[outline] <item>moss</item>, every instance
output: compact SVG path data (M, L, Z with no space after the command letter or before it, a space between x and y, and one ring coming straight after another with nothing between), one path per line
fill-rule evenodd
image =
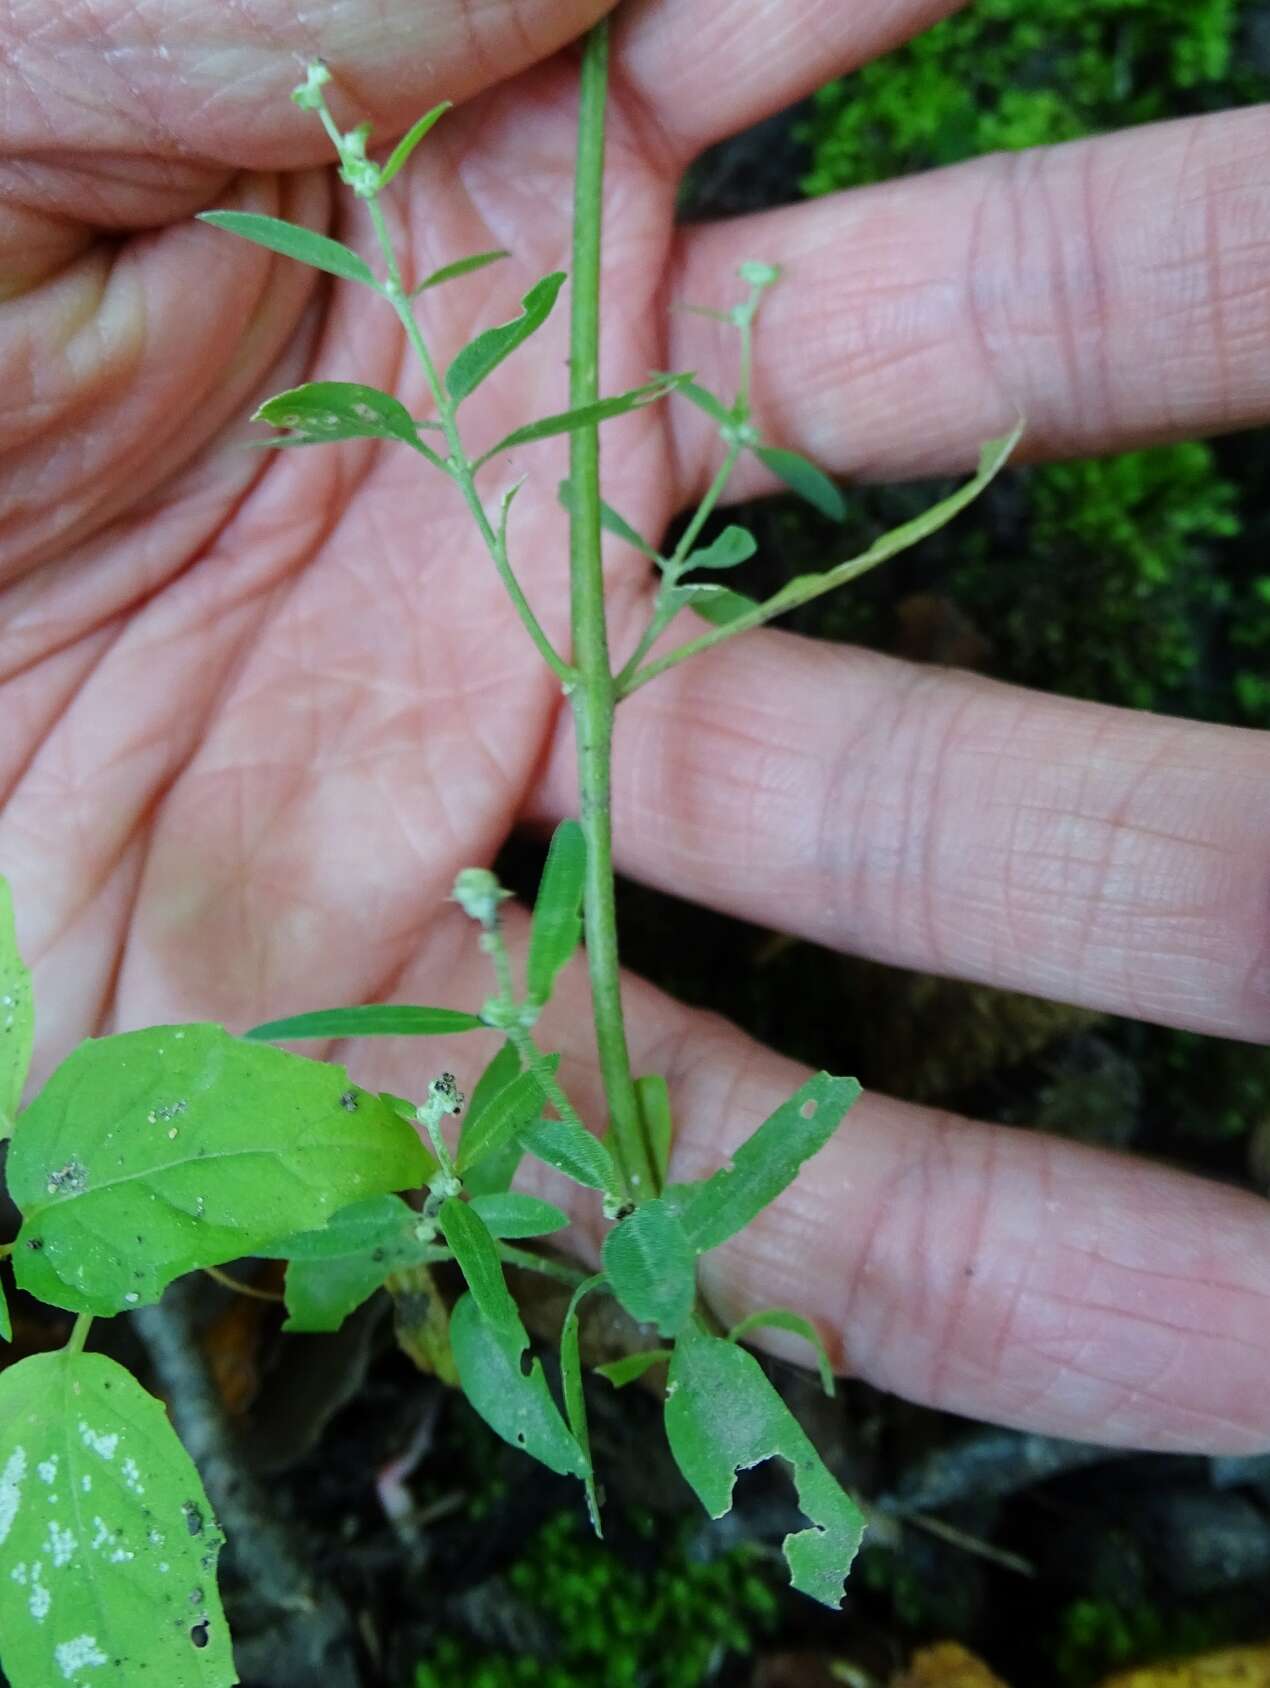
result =
M1059 1617L1054 1657L1056 1679L1065 1688L1087 1688L1110 1671L1169 1658L1198 1654L1237 1638L1243 1626L1220 1600L1201 1611L1146 1603L1127 1607L1106 1599L1080 1599L1070 1604Z
M441 1638L432 1656L418 1665L414 1688L515 1688L524 1683L540 1688L617 1688L653 1681L671 1688L685 1688L709 1680L727 1653L750 1653L757 1639L774 1627L778 1599L757 1569L756 1552L742 1548L705 1564L691 1557L684 1534L659 1544L655 1570L632 1564L586 1533L575 1515L562 1512L539 1530L507 1575L509 1596L549 1625L557 1637L550 1659L480 1649L450 1636ZM652 1521L642 1521L643 1534L653 1534Z

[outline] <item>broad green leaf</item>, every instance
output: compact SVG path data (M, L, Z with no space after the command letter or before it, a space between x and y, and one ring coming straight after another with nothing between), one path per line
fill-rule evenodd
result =
M659 1189L665 1180L668 1168L673 1134L673 1127L667 1083L662 1075L654 1074L636 1078L634 1085L637 1105L643 1125L645 1138L650 1148Z
M493 1238L481 1218L467 1203L456 1197L450 1197L442 1205L439 1218L445 1238L462 1272L485 1326L507 1347L509 1354L517 1356L526 1350L528 1341L515 1301L508 1289Z
M664 375L640 387L528 423L508 434L481 457L480 462L485 463L500 453L526 444L572 432L630 412L660 400L681 385L687 377L676 375Z
M738 1342L749 1336L751 1332L764 1328L780 1329L801 1337L811 1345L814 1351L824 1394L832 1399L835 1393L835 1383L833 1371L823 1340L813 1324L809 1320L793 1311L781 1308L770 1308L751 1314L732 1328L728 1334L728 1341Z
M616 1188L617 1174L611 1155L601 1142L582 1126L558 1119L541 1119L519 1132L519 1141L528 1152L579 1184L593 1189L611 1191Z
M713 625L724 626L760 607L757 601L745 595L725 589L713 594L694 597L690 605L698 615Z
M840 521L846 516L846 506L839 489L817 466L797 453L783 448L755 446L754 451L767 468L807 502L831 520Z
M477 253L452 262L433 271L411 290L412 298L431 288L481 269L510 255L505 249L498 249Z
M384 188L391 182L442 115L451 108L452 102L447 100L438 104L417 120L397 144L379 172L379 188Z
M514 1045L508 1041L503 1044L484 1070L473 1089L460 1131L458 1152L463 1153L464 1138L487 1106L519 1072L519 1061ZM509 1189L524 1151L514 1136L499 1150L487 1152L464 1176L465 1187L471 1196L500 1192Z
M283 1329L290 1331L331 1331L339 1329L345 1318L377 1291L393 1273L444 1258L448 1252L419 1238L419 1215L396 1195L384 1194L337 1211L323 1228L279 1239L259 1252L265 1257L289 1260L284 1291L289 1316Z
M0 1340L7 1342L12 1342L12 1324L5 1291L2 1283L0 1283Z
M681 566L680 572L701 568L724 569L736 566L752 557L757 550L757 542L752 534L739 526L731 525L708 545L691 552Z
M536 283L522 299L522 314L508 323L491 328L481 333L458 353L446 372L446 387L456 404L471 394L501 362L529 338L547 320L566 278L564 272L554 272Z
M611 506L601 500L600 511L602 528L639 551L651 560L658 562L663 560L658 552ZM574 515L576 505L571 482L566 479L559 484L558 491L559 502L569 515Z
M808 1438L752 1355L734 1343L707 1335L690 1324L677 1341L670 1369L664 1416L668 1440L679 1468L711 1517L720 1518L730 1511L736 1474L771 1458L782 1458L791 1466L799 1504L812 1527L789 1534L782 1545L795 1588L830 1607L837 1607L866 1523L861 1511L828 1471Z
M398 1004L373 1004L314 1011L259 1024L244 1034L245 1038L261 1041L279 1041L376 1036L448 1035L481 1028L483 1023L478 1015L455 1009Z
M713 1249L744 1228L793 1181L802 1164L829 1141L862 1088L856 1080L822 1072L812 1077L782 1105L736 1150L728 1163L706 1181L668 1186L667 1198L681 1218L690 1242L697 1253Z
M533 912L527 971L528 1000L538 1006L546 1003L550 998L557 975L573 956L582 935L582 908L586 867L586 838L582 827L575 819L561 822L552 837Z
M543 1103L539 1082L531 1072L520 1073L478 1112L474 1109L460 1137L458 1148L457 1171L465 1178L467 1170L488 1154L497 1153L518 1136L522 1129L535 1121L541 1112Z
M151 1683L167 1688L231 1688L238 1680L216 1582L216 1560L223 1541L196 1469L178 1440L163 1407L126 1370L101 1354L61 1351L25 1359L0 1375L0 1660L12 1688Z
M618 1303L639 1323L654 1323L663 1337L675 1337L691 1315L696 1295L695 1252L676 1213L661 1198L643 1203L608 1232L602 1247L603 1269Z
M495 1239L520 1239L548 1235L568 1227L569 1217L553 1204L533 1196L511 1191L472 1196L470 1204Z
M602 1538L603 1532L590 1447L580 1352L580 1304L585 1296L606 1283L603 1274L597 1274L585 1280L576 1288L570 1301L562 1327L560 1341L561 1379L568 1425L587 1462L588 1470L584 1479L589 1516L596 1536Z
M396 398L375 388L352 382L326 380L307 383L273 396L259 407L253 418L290 431L289 443L316 444L363 437L394 439L420 450L419 429L407 409Z
M539 1360L535 1359L527 1375L522 1369L522 1357L528 1346L527 1339L519 1354L511 1354L501 1336L486 1324L472 1295L464 1294L452 1312L450 1330L452 1349L464 1394L478 1413L498 1435L560 1474L574 1476L585 1481L590 1472L590 1462L567 1427L551 1395Z
M23 1116L7 1162L10 1193L25 1217L12 1257L20 1286L56 1306L104 1315L157 1301L168 1281L188 1271L260 1252L279 1236L322 1225L333 1212L367 1196L416 1185L427 1164L417 1134L387 1103L349 1083L344 1069L234 1038L217 1025L156 1027L84 1043L57 1069Z
M384 1245L397 1242L406 1231L417 1229L420 1216L398 1194L384 1193L346 1206L334 1213L322 1227L300 1231L273 1239L256 1251L258 1258L312 1261L333 1259L371 1251Z
M674 1350L667 1348L657 1348L628 1355L614 1361L599 1365L594 1369L616 1388L622 1388L637 1380L655 1365L667 1362L671 1359Z
M212 211L199 214L200 220L233 233L271 250L342 278L360 282L381 292L380 284L366 262L354 251L331 239L304 227L261 214L235 211Z
M10 888L6 880L0 875L0 1141L11 1134L23 1093L30 1062L33 1043L34 1015L30 975L22 961L17 945Z
M737 425L737 418L729 408L716 396L693 381L684 381L679 384L677 391L710 417L723 430L734 430Z

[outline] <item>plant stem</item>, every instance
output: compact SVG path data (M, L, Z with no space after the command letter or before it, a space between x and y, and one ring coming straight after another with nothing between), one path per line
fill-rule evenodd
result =
M611 759L616 692L608 648L601 548L598 426L592 425L571 433L570 478L574 496L571 526L571 619L577 683L570 696L577 738L581 816L587 844L584 917L599 1062L610 1116L614 1155L632 1200L656 1194L656 1178L634 1091L621 999L612 854ZM599 321L605 113L608 61L608 27L602 21L587 35L582 58L573 240L570 407L593 404L598 399Z
M505 1264L536 1272L548 1276L575 1289L588 1278L587 1270L500 1241L496 1246L499 1257Z
M65 1352L75 1355L81 1354L84 1350L87 1337L93 1323L93 1315L86 1313L81 1313L76 1318L69 1338L65 1346Z

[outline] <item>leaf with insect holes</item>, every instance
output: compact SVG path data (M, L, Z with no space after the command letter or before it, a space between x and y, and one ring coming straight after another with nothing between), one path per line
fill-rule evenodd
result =
M512 1240L544 1236L566 1228L569 1223L568 1216L552 1203L527 1194L508 1191L471 1196L470 1205L494 1238Z
M683 573L700 568L723 569L734 567L752 557L757 550L757 542L751 532L736 525L730 525L710 544L692 551L684 561L678 572Z
M628 1355L616 1360L599 1365L594 1369L616 1388L623 1388L636 1381L655 1365L662 1364L672 1359L673 1350L669 1348L657 1348Z
M522 1358L528 1347L527 1338L519 1353L511 1353L503 1338L486 1323L472 1294L462 1295L451 1315L450 1330L452 1349L464 1394L477 1412L498 1435L558 1473L587 1480L591 1463L565 1424L551 1395L539 1360L534 1360L527 1375L522 1369Z
M502 1045L483 1071L471 1093L466 1113L461 1122L458 1146L459 1160L469 1168L464 1174L464 1184L470 1195L500 1192L509 1188L524 1152L514 1134L499 1148L486 1148L477 1163L473 1164L470 1149L465 1151L464 1142L486 1109L519 1072L519 1058L513 1044L509 1040Z
M386 187L406 164L415 150L436 123L452 106L452 102L447 100L439 103L417 120L397 144L381 169L379 175L379 189Z
M324 380L307 383L273 396L259 407L252 418L288 430L284 444L321 444L356 438L394 439L421 451L418 428L407 409L394 396L365 385L348 381Z
M441 1228L486 1326L506 1347L510 1355L518 1356L528 1347L528 1338L521 1321L517 1306L507 1286L494 1240L481 1218L468 1204L457 1197L450 1197L442 1205L439 1216Z
M837 1607L866 1523L861 1512L825 1467L818 1453L752 1355L736 1344L706 1334L691 1323L678 1338L670 1368L664 1416L668 1440L678 1467L712 1519L730 1512L736 1474L775 1457L790 1465L800 1507L812 1527L788 1534L782 1544L794 1588L831 1607Z
M456 260L433 271L412 289L410 297L415 297L427 290L476 271L510 256L509 252L502 248L478 253Z
M58 1067L23 1116L7 1162L10 1194L25 1217L12 1257L19 1286L55 1306L106 1316L157 1300L172 1278L259 1251L281 1236L320 1225L337 1210L366 1196L416 1186L428 1163L415 1132L387 1102L350 1084L343 1068L234 1038L217 1025L154 1027L86 1042Z
M423 1036L446 1035L482 1028L484 1023L477 1014L452 1009L400 1004L372 1004L308 1012L271 1021L254 1027L243 1035L248 1039L258 1041L280 1041L377 1036Z
M397 1195L383 1194L341 1209L321 1229L301 1232L278 1240L257 1251L262 1257L288 1260L284 1295L289 1316L283 1328L290 1332L325 1332L338 1330L346 1318L380 1288L393 1273L444 1258L447 1251L419 1239L419 1215Z
M584 1480L589 1517L596 1536L602 1538L603 1532L591 1456L580 1350L580 1305L585 1296L606 1283L603 1274L596 1274L579 1284L572 1295L561 1330L560 1343L561 1380L568 1425L587 1462L588 1470Z
M615 537L630 545L651 560L659 563L663 560L658 552L611 506L601 500L600 507L601 527ZM567 479L560 482L558 488L558 500L568 515L573 516L577 508L571 482Z
M767 468L807 502L832 521L843 521L847 507L838 488L817 466L799 454L787 449L756 445L753 451Z
M662 1075L654 1074L636 1078L634 1086L637 1106L659 1186L666 1180L672 1142L673 1128L667 1082Z
M741 1321L728 1332L728 1341L738 1342L756 1330L767 1328L779 1329L801 1337L811 1345L814 1351L824 1394L831 1399L835 1394L835 1384L832 1367L823 1340L813 1324L807 1319L791 1310L780 1308L770 1308L753 1313Z
M478 460L478 467L504 451L552 437L574 432L644 407L665 397L688 378L680 375L664 375L640 387L526 424L505 436Z
M557 975L571 959L581 939L587 851L585 833L576 819L561 821L552 838L533 911L527 970L528 1000L539 1007L550 999Z
M10 889L6 880L0 875L0 1141L11 1134L21 1101L32 1054L34 1027L33 999L30 976L18 950Z
M460 1136L456 1166L460 1176L466 1177L466 1172L486 1155L497 1153L537 1119L543 1108L541 1087L536 1077L529 1071L519 1074L497 1094L489 1098L478 1111L474 1108ZM549 1059L553 1073L560 1059L555 1056Z
M198 220L228 231L268 249L344 279L356 281L382 292L380 284L368 265L357 253L337 242L310 229L261 214L235 211L210 211L199 214Z
M643 1203L606 1234L602 1249L602 1263L614 1296L637 1323L654 1323L663 1337L675 1337L691 1315L696 1297L695 1252L676 1213L664 1200L656 1199Z
M858 1081L821 1072L807 1081L736 1150L727 1164L711 1177L701 1182L668 1186L665 1198L682 1221L691 1245L697 1253L713 1249L744 1228L794 1180L802 1164L826 1144L861 1091Z
M483 331L457 354L446 371L445 385L456 405L470 395L500 364L541 326L550 314L566 278L564 272L553 272L535 284L523 297L521 315L509 322Z
M5 1570L0 1579L0 1662L12 1688L47 1688L59 1684L154 1682L166 1688L231 1688L238 1680L215 1576L222 1538L195 1467L176 1436L164 1408L117 1363L101 1354L63 1351L29 1357L0 1373L0 1542Z

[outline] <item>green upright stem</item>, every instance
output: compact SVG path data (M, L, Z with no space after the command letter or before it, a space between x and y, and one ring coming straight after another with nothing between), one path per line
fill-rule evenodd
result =
M578 678L571 694L578 748L581 823L586 835L585 931L599 1059L609 1112L612 1149L633 1200L657 1194L656 1178L635 1095L621 1001L612 851L611 802L611 755L616 692L608 648L601 547L598 428L593 425L571 433L570 477L575 498L571 532L571 611L574 664ZM608 27L603 21L588 34L583 51L574 210L570 406L594 404L599 395L599 318L605 110L608 62Z

